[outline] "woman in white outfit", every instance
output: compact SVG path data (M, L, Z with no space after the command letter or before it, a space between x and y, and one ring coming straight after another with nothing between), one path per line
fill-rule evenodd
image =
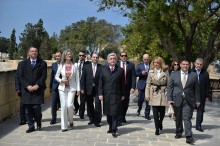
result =
M59 88L58 86L60 100L61 106L61 126L62 132L68 131L68 121L71 128L73 127L73 105L75 94L79 95L80 93L80 84L77 66L75 65L74 64L73 59L73 55L72 51L68 49L63 52L60 65L55 76L55 78L59 83Z

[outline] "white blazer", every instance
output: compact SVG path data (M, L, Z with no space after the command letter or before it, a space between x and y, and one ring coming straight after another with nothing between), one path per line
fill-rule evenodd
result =
M72 64L71 76L70 78L71 80L69 81L70 85L70 91L80 91L80 85L79 74L77 66L77 64ZM58 89L64 91L65 87L65 83L61 83L61 79L66 79L65 68L65 63L64 65L60 65L55 76L55 78L59 83ZM61 78L60 79L60 74L63 77Z

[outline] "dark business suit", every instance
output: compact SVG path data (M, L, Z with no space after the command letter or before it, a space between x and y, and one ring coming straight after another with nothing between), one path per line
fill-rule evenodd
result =
M79 115L81 119L84 119L85 107L85 105L86 99L84 94L80 93L80 104L78 104L78 100L76 99L78 99L77 95L75 95L74 104L74 105L76 109L75 109L76 111L79 107ZM81 77L83 72L83 66L91 62L87 61L84 61L81 66L81 74L79 74L79 78L81 81ZM79 62L77 66L78 68L79 70Z
M194 72L197 74L199 81L200 91L200 96L201 100L200 105L201 106L197 107L196 124L196 129L200 129L201 127L201 125L203 121L203 116L205 108L206 97L207 99L209 96L210 83L209 74L206 70L201 70L201 71L198 75L196 69L193 69L193 73Z
M98 91L99 96L103 95L103 112L107 117L107 121L109 125L109 131L111 131L115 133L117 130L118 121L118 117L120 114L122 106L122 96L125 96L125 90L124 73L123 69L116 65L114 70L112 73L109 67L107 66L102 67L100 74L99 84Z
M39 58L37 58L36 65L35 63L34 68L31 64L31 63L30 59L28 59L24 60L22 67L19 71L19 78L21 83L22 89L22 103L25 104L25 108L26 118L27 119L29 128L33 129L34 128L34 122L33 118L36 120L38 129L39 128L41 128L41 118L42 120L41 106L44 102L44 92L46 88L46 83L45 83L47 76L47 63L41 59ZM38 90L31 92L27 89L27 85L28 87L29 85L34 86L34 85L38 85L39 86Z
M191 120L196 102L200 102L200 94L198 81L197 76L194 72L188 72L188 77L186 83L185 88L183 88L181 80L181 71L176 71L178 72L173 72L170 77L168 85L168 101L172 101L175 103L173 104L175 115L176 115L176 119L175 124L176 122L176 134L177 136L181 136L183 132L183 130L182 119L184 122L185 132L185 136L187 137L191 137L192 135L192 125ZM185 95L184 97L183 95L183 91Z
M122 114L119 119L120 124L122 122L126 123L126 121L125 117L128 109L130 98L130 92L131 88L135 89L136 87L136 81L135 68L134 64L128 61L126 61L126 68L125 85L125 98L122 102ZM117 64L119 66L122 68L123 68L121 65L121 61L118 61Z
M20 92L18 92L18 96L20 97L20 116L21 122L25 122L24 123L26 122L25 111L24 103L23 105L21 101L22 100L21 97L22 93L21 92L21 85L19 78L19 71L21 67L22 69L22 65L23 61L19 62L17 67L15 81L15 90L18 91L20 91Z
M81 86L81 90L85 91L84 92L87 104L87 113L89 118L91 122L95 124L95 125L100 123L101 122L102 112L101 105L101 101L98 96L98 88L100 72L101 68L101 64L97 64L96 67L95 77L94 75L93 77L93 72L92 63L88 63L84 65L83 68L80 85ZM95 110L93 104L95 98Z
M138 112L139 114L142 108L143 103L145 98L145 93L146 83L148 75L147 73L147 75L143 75L142 72L142 71L146 71L148 72L149 70L149 68L146 70L145 65L144 63L141 63L137 65L136 70L136 76L139 77L138 84L137 82L138 96ZM148 118L150 114L150 106L148 101L146 99L145 115L146 118ZM150 67L149 63L148 66Z
M51 111L52 117L52 121L56 122L57 114L57 106L60 101L59 96L58 88L59 84L55 78L56 73L58 68L58 62L56 62L52 64L52 68L50 80L50 88L52 91L52 102Z

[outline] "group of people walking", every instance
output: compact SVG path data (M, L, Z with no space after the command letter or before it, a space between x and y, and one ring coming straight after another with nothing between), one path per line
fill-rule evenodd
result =
M57 116L57 106L60 100L61 114L61 128L62 132L68 131L68 129L74 126L73 115L79 113L79 118L84 119L85 107L85 102L87 106L87 115L89 118L88 126L93 124L97 127L101 126L102 113L107 116L107 120L109 127L107 133L111 133L113 137L117 137L118 126L122 126L125 122L127 124L126 115L129 106L130 94L135 92L136 86L136 77L138 77L137 90L138 88L138 109L136 115L140 116L143 104L145 102L145 119L151 120L150 111L152 106L153 117L155 126L155 135L160 135L160 131L163 130L163 120L165 116L167 106L172 105L174 109L174 114L176 126L176 139L181 138L183 131L183 121L185 129L186 143L193 143L192 132L192 126L191 119L193 114L194 108L197 108L196 125L196 130L203 132L201 125L203 120L203 114L205 105L205 101L208 97L209 85L209 75L207 71L202 70L203 62L201 58L196 59L193 69L190 69L190 62L186 59L181 61L173 60L170 69L165 63L162 57L154 57L150 64L150 57L147 53L143 55L143 62L137 65L136 70L134 64L128 61L126 52L121 52L119 62L117 59L117 54L111 52L107 57L107 62L103 65L99 64L99 53L91 53L91 61L85 61L86 55L84 51L80 51L78 55L79 60L76 64L73 60L73 54L71 50L65 50L62 54L59 51L55 53L57 62L53 63L51 72L50 87L52 94L52 104L51 108L52 118L49 124L56 124ZM42 118L41 107L44 97L45 84L47 73L47 63L38 57L38 49L34 47L30 47L28 54L29 58L19 63L18 69L16 75L16 90L21 96L21 124L28 122L29 129L25 132L29 133L35 131L34 120L37 124L37 129L41 130L41 120ZM80 98L80 105L77 99ZM24 117L24 109L26 115Z

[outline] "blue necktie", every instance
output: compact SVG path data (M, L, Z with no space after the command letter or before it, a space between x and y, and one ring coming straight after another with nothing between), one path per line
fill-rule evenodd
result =
M35 64L35 61L32 61L31 64L33 68Z

